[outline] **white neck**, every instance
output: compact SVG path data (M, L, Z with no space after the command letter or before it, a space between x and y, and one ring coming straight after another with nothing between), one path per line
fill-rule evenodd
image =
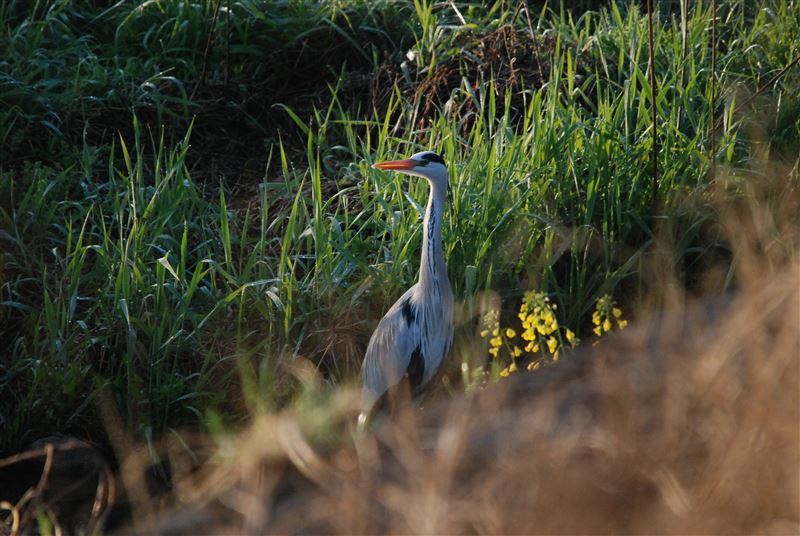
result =
M442 221L446 196L446 182L434 181L429 181L430 189L428 202L423 222L423 238L419 277L420 287L429 288L433 285L437 285L442 278L446 279L447 275L442 242Z

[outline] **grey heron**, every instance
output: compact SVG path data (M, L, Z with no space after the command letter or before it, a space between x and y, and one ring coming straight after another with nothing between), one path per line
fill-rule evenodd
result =
M361 412L358 426L364 426L374 405L392 387L407 379L413 397L419 396L441 368L452 344L454 299L447 273L442 244L442 221L448 183L448 172L443 158L431 150L413 154L409 159L391 161L374 164L373 168L393 171L426 178L429 183L429 197L423 221L422 248L418 282L406 291L386 313L371 336L361 370Z

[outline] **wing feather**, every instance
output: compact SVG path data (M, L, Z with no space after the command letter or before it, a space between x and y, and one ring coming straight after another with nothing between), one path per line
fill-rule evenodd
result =
M373 333L368 345L361 372L362 390L362 411L368 411L378 399L392 386L401 381L408 367L413 353L421 344L421 336L418 322L409 320L407 307L404 312L404 305L413 304L411 300L416 284L403 294L382 319Z

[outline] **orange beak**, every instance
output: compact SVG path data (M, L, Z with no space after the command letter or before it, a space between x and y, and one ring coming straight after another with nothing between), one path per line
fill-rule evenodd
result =
M372 167L376 169L391 170L407 170L412 169L419 163L415 161L410 159L404 159L400 160L390 161L373 164Z

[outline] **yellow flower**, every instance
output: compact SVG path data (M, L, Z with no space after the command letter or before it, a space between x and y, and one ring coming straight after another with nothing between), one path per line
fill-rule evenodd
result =
M602 334L602 330L600 326L598 326L594 328L593 331L597 336L600 336Z
M492 356L497 357L499 350L499 348L495 347L494 348L490 348L488 351Z
M525 348L525 351L529 353L535 353L539 352L539 345L533 341L528 343Z
M525 340L530 341L534 340L535 336L535 332L532 328L528 328L524 333L523 331L522 338Z
M547 339L547 343L548 349L550 353L554 353L558 345L558 344L557 340L553 337L552 336Z
M521 349L518 346L514 345L513 350L513 356L514 358L518 357L523 353Z
M488 330L483 330L480 332L480 336L485 338L486 337L488 336L489 332Z
M516 332L511 328L508 328L506 331L506 336L509 338L513 338L516 336Z
M499 334L499 328L496 328L491 331L493 332L491 332L494 337L497 337Z
M553 360L554 362L558 361L559 357L559 350L556 350L553 354Z
M534 371L540 368L540 363L538 362L532 362L527 365L527 370L530 371Z
M517 367L515 362L512 362L509 366L500 371L500 376L503 377L507 377L512 373L517 372Z
M598 298L592 317L592 322L601 329L595 329L594 332L598 335L603 332L609 332L612 328L612 319L616 319L619 329L623 329L627 325L626 321L622 319L622 310L616 306L616 302L612 300L610 295L606 294Z
M489 340L490 345L494 347L498 347L502 345L502 338L498 336L495 337Z
M570 329L566 329L566 331L565 335L567 340L570 344L574 343L575 339L575 334Z

